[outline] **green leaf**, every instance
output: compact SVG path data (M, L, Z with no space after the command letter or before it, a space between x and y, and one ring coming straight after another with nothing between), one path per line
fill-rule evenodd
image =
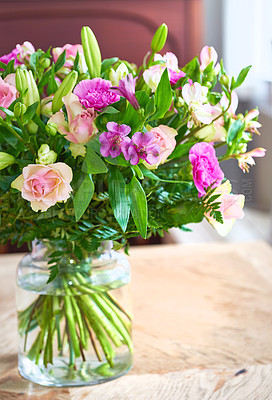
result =
M239 74L236 81L233 79L232 78L231 86L231 90L235 89L241 85L244 81L248 73L252 66L251 65L247 67L242 69Z
M2 77L3 79L8 75L15 72L14 63L14 59L10 61L9 62L6 67L4 72L3 73Z
M49 268L49 277L47 281L47 285L48 284L54 280L57 276L59 272L58 265L56 264L50 267Z
M139 179L144 179L144 176L141 169L140 169L138 165L132 165L131 168L135 176L136 173L136 177L137 175Z
M156 110L155 103L155 97L153 94L152 96L149 100L146 107L145 112L145 117L147 118L153 114L154 114Z
M4 192L8 191L10 188L11 183L16 179L18 175L8 176L6 176L0 175L0 189Z
M244 131L245 125L245 124L241 119L237 119L236 121L231 124L229 129L228 131L227 142L228 144L235 140L239 133Z
M76 222L78 222L86 210L89 205L94 193L94 184L92 180L91 174L87 174L82 182L79 187L79 188L76 193L73 201L74 205L75 215Z
M130 165L130 163L124 159L122 155L119 156L114 158L110 157L112 156L105 157L105 159L109 164L113 165L126 166Z
M121 112L115 108L111 106L107 106L107 107L103 109L103 111L98 115L107 114L117 114Z
M6 69L7 65L8 64L2 63L4 62L0 61L0 68L2 69Z
M53 64L51 70L51 75L50 75L48 84L47 89L47 95L49 96L57 91L58 87L58 86L55 79L55 67Z
M139 167L141 170L144 176L145 176L151 179L163 182L174 183L190 183L190 182L174 180L168 180L162 179L160 178L142 164L140 164Z
M140 183L134 175L131 181L126 187L126 193L129 200L130 205L133 219L138 230L142 237L146 239L147 229L147 202L145 193Z
M66 50L64 50L58 58L55 64L55 73L61 68L62 68L65 63L66 57Z
M125 232L129 218L130 212L130 206L128 200L126 196L126 185L123 176L117 167L111 167L109 175L109 183L108 188L110 200L110 203L112 207L114 215L122 230Z
M41 91L44 87L45 86L48 84L52 71L51 67L42 77L39 83L38 84L38 89Z
M208 97L209 102L213 105L214 105L218 104L222 97L222 94L221 93L213 92L208 92L207 99Z
M33 70L36 71L37 64L39 59L39 53L37 52L35 52L31 54L29 62L30 62L30 65Z
M155 103L156 111L152 116L150 120L153 120L158 119L163 117L164 115L169 109L171 105L172 99L172 93L171 86L169 81L168 72L167 68L166 68L162 75L156 91L155 94Z
M39 104L38 102L35 102L27 108L27 110L23 115L22 121L24 123L22 124L26 124L32 120L36 112L37 108Z
M78 66L79 64L79 53L77 50L77 52L74 63L73 70L74 70L79 73L78 74L80 73Z
M171 154L168 158L171 159L179 158L185 155L187 155L190 149L196 142L187 142L189 143L185 143L177 145L173 152Z
M117 57L115 57L108 59L104 59L101 64L101 74L105 73L105 71L119 60Z
M14 113L8 109L3 107L0 107L1 112L2 111L7 115L11 117L14 117Z
M106 165L102 159L95 152L91 147L87 147L85 158L82 167L82 171L89 174L95 174L106 173L108 170Z
M196 57L187 64L182 69L186 74L187 77L192 79L194 83L195 82L199 82L200 80L200 66L199 62L198 57Z
M33 118L33 122L35 122L42 131L47 134L46 127L46 126L43 122L38 116L38 115L34 113Z

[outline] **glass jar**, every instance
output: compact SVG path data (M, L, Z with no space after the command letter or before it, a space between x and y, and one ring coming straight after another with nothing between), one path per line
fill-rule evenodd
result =
M48 283L50 268L48 254L52 252L52 244L46 240L33 243L32 252L24 257L18 266L17 285L17 299L19 342L18 368L21 375L32 382L48 386L79 386L96 384L116 378L127 372L132 367L131 311L129 284L130 280L130 269L128 261L124 255L111 250L109 242L105 242L97 252L89 255L80 263L70 257L63 254L58 265L58 275L52 282Z

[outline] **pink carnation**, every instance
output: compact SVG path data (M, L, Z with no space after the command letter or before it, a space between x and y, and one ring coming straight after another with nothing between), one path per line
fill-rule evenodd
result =
M12 187L22 192L22 197L31 202L31 208L35 211L45 211L50 207L61 201L65 201L70 197L70 193L72 190L70 183L72 179L72 169L64 163L57 163L46 165L34 164L30 164L23 168L23 173L12 182Z
M89 80L83 80L77 84L74 90L74 94L78 96L80 102L86 109L90 108L94 108L95 111L100 111L107 106L120 100L120 96L116 94L109 90L112 85L111 81L100 78L96 78Z
M206 194L206 189L211 186L213 188L219 186L224 178L224 174L219 165L218 159L217 159L214 147L210 144L205 142L200 142L191 147L189 154L189 159L192 164L192 168L193 178L195 185L199 193L199 197L200 197Z
M5 64L7 65L11 60L14 60L14 63L15 67L22 64L22 63L18 61L17 57L19 53L19 50L16 48L12 50L13 51L9 53L0 57L0 61ZM0 67L0 71L3 71L2 67L1 69Z
M11 84L10 83L10 75L14 75L15 74L10 74L3 80L0 76L0 106L6 108L8 108L10 105L16 98L17 91L15 86ZM6 118L6 114L2 111L0 109L0 115L2 118Z

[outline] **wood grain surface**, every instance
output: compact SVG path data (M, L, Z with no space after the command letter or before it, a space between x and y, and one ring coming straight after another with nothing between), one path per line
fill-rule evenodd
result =
M14 295L16 266L21 256L15 255L0 255L0 325L1 329L0 352L0 400L48 400L84 399L97 400L264 400L272 400L272 248L262 242L253 243L148 246L131 249L130 261L132 268L132 291L134 306L134 339L135 347L134 366L128 375L111 382L91 387L67 389L48 388L33 384L20 377L16 368L17 363L16 320Z

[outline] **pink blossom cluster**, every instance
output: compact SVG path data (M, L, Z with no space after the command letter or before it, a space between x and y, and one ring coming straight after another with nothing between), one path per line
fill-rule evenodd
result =
M105 157L111 156L113 159L122 153L127 161L129 161L133 166L139 163L140 159L145 160L149 164L156 164L159 157L159 153L160 149L158 145L154 143L154 135L150 132L136 132L131 138L127 137L131 130L129 126L124 124L120 125L114 122L108 122L107 125L108 132L101 133L99 140L101 144L101 154Z
M35 49L31 42L26 41L21 45L22 44L17 44L15 48L9 53L0 57L0 61L4 63L4 64L8 64L11 60L14 60L14 66L16 67L23 64L25 61L29 61L30 57L31 54L35 52ZM0 67L0 71L3 70Z

